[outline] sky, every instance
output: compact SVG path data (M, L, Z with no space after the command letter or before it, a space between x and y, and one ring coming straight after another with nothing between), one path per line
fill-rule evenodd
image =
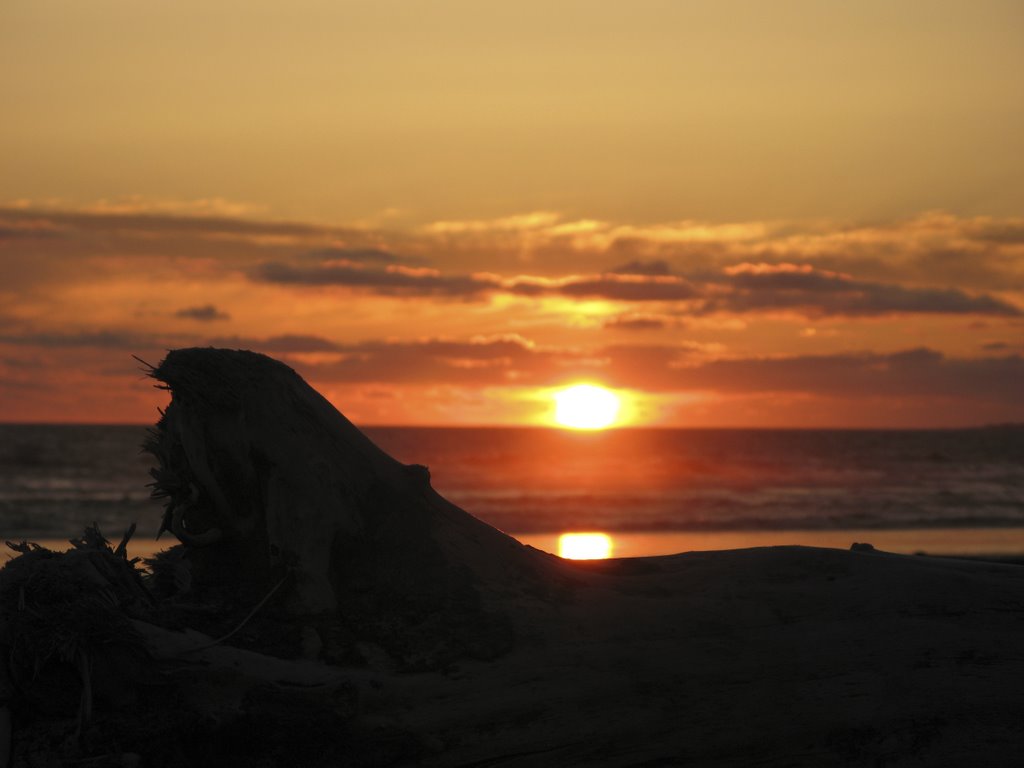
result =
M646 426L927 427L1024 421L1024 5L996 0L855 3L735 0L331 2L158 2L9 0L0 14L0 421L149 423L166 399L140 371L173 347L204 345L254 349L287 361L357 424L551 424L556 389L585 380L623 393L625 424Z

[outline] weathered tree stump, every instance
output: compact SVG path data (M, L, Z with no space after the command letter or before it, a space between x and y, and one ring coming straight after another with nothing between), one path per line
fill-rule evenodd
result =
M289 614L326 634L339 625L350 636L375 641L405 662L432 665L465 655L491 659L511 646L511 626L501 607L505 597L551 589L559 562L504 535L446 501L431 488L427 467L401 464L385 454L288 366L253 352L207 349L185 349L172 352L150 373L171 391L171 401L147 445L160 464L154 471L154 495L168 500L162 527L179 538L188 551L194 587L228 589L236 600L252 602L284 579L284 603Z

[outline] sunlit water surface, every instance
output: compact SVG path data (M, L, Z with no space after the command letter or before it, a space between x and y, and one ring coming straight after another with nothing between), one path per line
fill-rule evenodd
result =
M370 428L369 436L402 462L429 465L434 486L457 505L534 547L558 553L558 537L565 533L602 533L610 536L609 553L616 557L782 544L846 547L859 540L894 552L1024 553L1024 429L909 431L661 430L635 429L582 432L548 429L442 429ZM139 452L145 429L137 427L0 425L0 539L61 540L95 520L112 540L134 520L139 523L138 546L151 550L162 509L148 498L150 457Z

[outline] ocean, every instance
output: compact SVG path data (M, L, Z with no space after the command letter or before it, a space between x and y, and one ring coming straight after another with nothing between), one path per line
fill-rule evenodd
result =
M403 462L428 465L435 489L472 514L534 546L554 551L560 533L595 530L612 536L617 555L663 554L673 551L789 543L844 547L859 539L893 551L1024 553L1024 428L1004 427L957 430L796 430L624 429L588 432L535 428L365 428L375 443ZM162 507L148 498L150 457L140 451L144 426L0 425L0 539L63 540L95 521L111 539L137 521L139 542L153 542Z

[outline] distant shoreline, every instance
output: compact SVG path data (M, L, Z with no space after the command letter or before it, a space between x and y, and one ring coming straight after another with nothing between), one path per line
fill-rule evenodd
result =
M901 427L879 426L823 426L819 427L781 426L681 426L651 425L621 426L598 430L578 430L546 425L413 425L391 424L356 424L360 429L381 430L500 430L545 431L571 434L594 435L605 433L639 431L739 432L854 432L859 433L882 432L948 432L971 431L1024 431L1024 423L1004 423L957 426L923 426ZM0 427L93 428L132 428L145 429L152 428L153 423L68 422L9 421L0 423Z
M855 542L870 543L876 550L896 554L1024 564L1024 527L1015 528L939 529L853 529L753 531L749 530L690 532L685 531L607 532L614 542L612 558L660 557L687 552L706 552L791 546L846 550ZM178 543L173 536L166 535L158 542L140 533L129 545L130 556L149 557ZM507 532L510 536L531 547L558 555L558 533ZM70 529L64 538L55 537L52 533L44 537L21 536L0 532L0 540L30 541L55 551L69 548L68 538L79 533ZM0 563L14 554L0 544ZM117 539L122 532L118 530L102 530L108 539Z

